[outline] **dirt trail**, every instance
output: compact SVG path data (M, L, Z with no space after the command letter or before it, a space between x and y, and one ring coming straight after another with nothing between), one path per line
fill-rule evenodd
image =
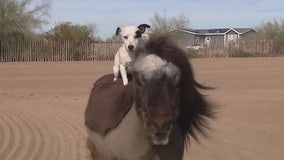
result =
M90 154L86 146L86 133L83 121L83 114L90 90L94 81L102 75L111 72L112 62L59 62L55 63L0 63L0 160L90 160ZM211 124L215 131L209 132L209 139L201 138L201 144L192 143L185 155L185 160L209 159L214 160L240 159L245 160L265 160L269 159L280 160L284 159L284 58L248 58L244 59L196 59L192 60L193 67L198 80L206 84L217 87L217 89L207 92L210 100L219 103L219 118Z

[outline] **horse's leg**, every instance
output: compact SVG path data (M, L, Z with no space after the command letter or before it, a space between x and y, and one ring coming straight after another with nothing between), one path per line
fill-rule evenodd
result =
M91 153L91 160L95 160L97 157L97 155L95 147L91 140L88 138L86 144L87 142L87 146Z
M160 159L158 155L156 154L155 150L151 149L153 150L150 150L147 154L142 157L138 158L140 159L134 159L137 160L163 160L161 159Z
M92 141L88 138L87 141L87 146L91 153L91 159L89 160L109 160L100 155L96 152L96 149Z
M161 160L158 155L154 155L151 160Z

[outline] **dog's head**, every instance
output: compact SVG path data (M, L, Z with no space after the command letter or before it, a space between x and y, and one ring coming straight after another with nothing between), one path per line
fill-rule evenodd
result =
M151 27L147 24L142 24L138 26L132 26L134 25L123 27L118 27L116 31L116 35L121 35L121 37L124 43L126 50L131 51L135 51L140 47L142 47L144 42L143 43L142 35L146 30L146 28L150 28Z

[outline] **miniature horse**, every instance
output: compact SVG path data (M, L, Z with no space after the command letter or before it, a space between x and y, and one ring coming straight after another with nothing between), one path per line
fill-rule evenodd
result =
M168 36L152 36L146 45L146 49L139 52L139 55L131 67L133 79L124 87L121 80L113 82L113 75L105 75L96 81L91 91L85 114L85 123L89 137L90 142L94 145L98 159L113 160L182 160L184 148L190 136L198 141L197 133L205 133L204 129L208 128L207 119L214 117L214 112L211 105L205 99L198 89L210 89L195 81L191 67L184 52L175 45Z

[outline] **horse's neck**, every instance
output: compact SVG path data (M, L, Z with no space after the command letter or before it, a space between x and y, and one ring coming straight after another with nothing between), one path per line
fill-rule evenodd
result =
M138 116L136 110L135 105L133 104L130 109L129 112L128 112L119 126L119 127L123 128L124 127L130 128L135 132L139 132L143 130L143 124L139 117Z
M111 149L110 147L111 152L115 155L127 155L127 157L123 157L123 158L136 157L141 157L148 156L148 154L150 154L151 147L151 143L145 134L142 122L138 116L134 105L133 104L131 108L129 111L126 115L123 120L116 129L112 131L105 137L106 141L110 143L112 147Z

